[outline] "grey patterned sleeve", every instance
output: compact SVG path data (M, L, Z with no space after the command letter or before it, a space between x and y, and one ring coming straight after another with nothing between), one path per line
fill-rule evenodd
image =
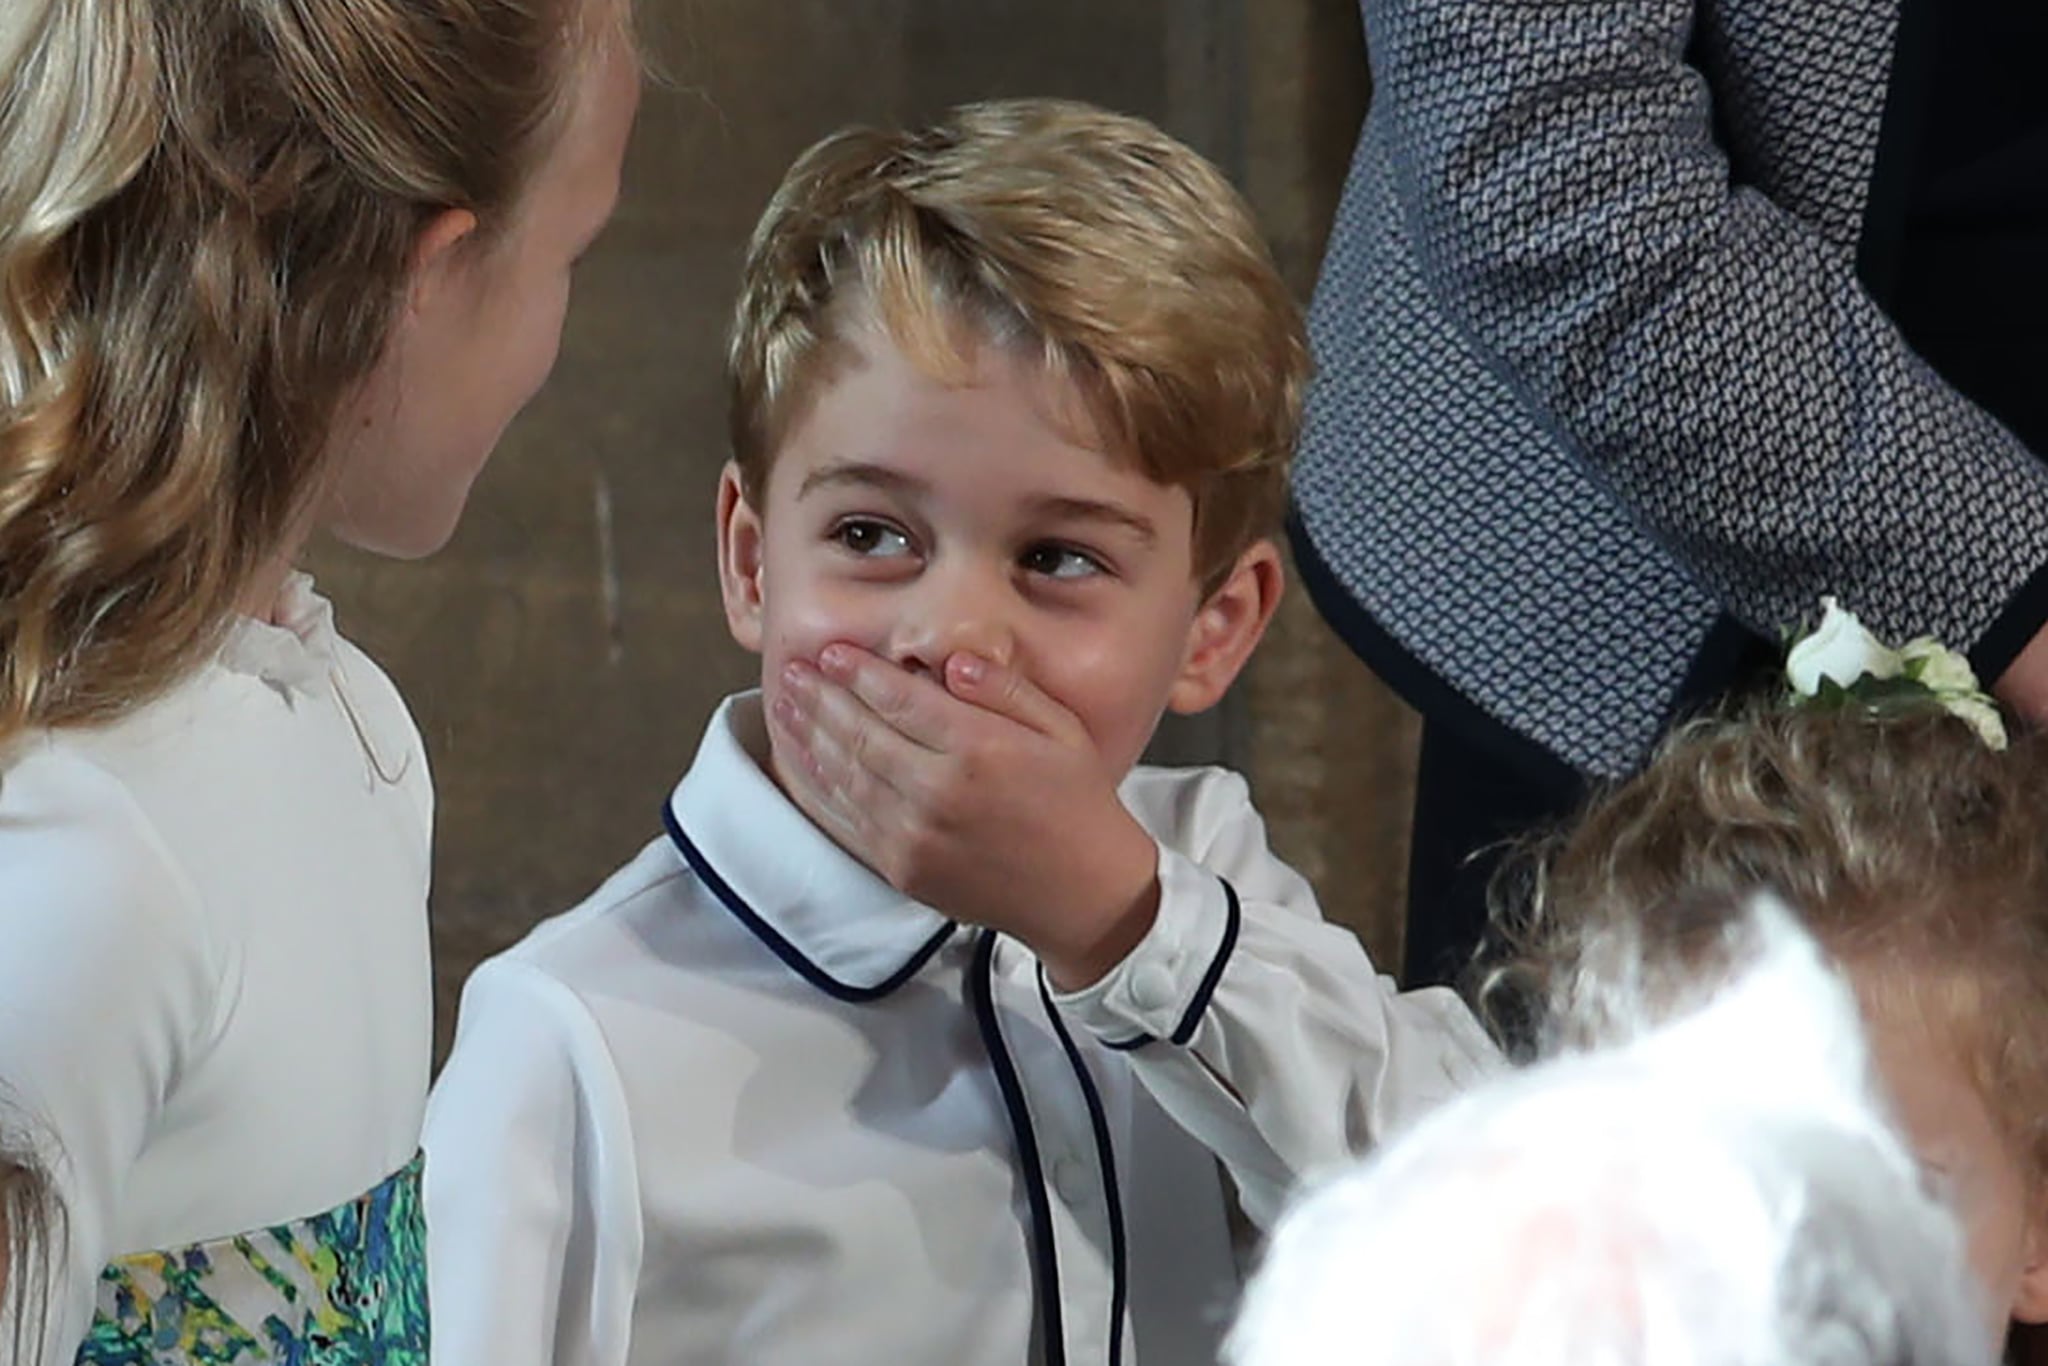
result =
M1388 121L1402 213L1438 303L1500 375L1732 612L1767 635L1811 612L1820 592L1835 592L1886 633L1932 632L1965 647L2016 626L2003 618L2019 594L2032 601L2048 557L2048 469L1995 421L1949 388L1912 352L1855 278L1854 240L1875 151L1877 115L1854 101L1882 96L1895 6L1750 5L1775 32L1696 42L1694 0L1365 0L1377 91L1374 118ZM1775 129L1854 126L1827 155L1860 165L1850 205L1800 202L1798 176L1762 161L1735 174L1714 133L1716 118L1767 149ZM1742 70L1754 61L1778 64L1784 80ZM1778 180L1774 198L1746 183Z

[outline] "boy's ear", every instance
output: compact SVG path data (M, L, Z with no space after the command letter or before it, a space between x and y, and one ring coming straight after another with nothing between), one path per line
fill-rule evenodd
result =
M746 497L737 463L728 461L721 474L717 499L717 541L721 595L731 635L745 650L760 652L764 632L762 579L765 542L762 518Z
M1284 590L1284 574L1278 549L1270 540L1259 540L1240 554L1227 579L1201 604L1191 628L1181 670L1168 694L1167 707L1178 714L1194 714L1217 704L1237 676L1272 618Z

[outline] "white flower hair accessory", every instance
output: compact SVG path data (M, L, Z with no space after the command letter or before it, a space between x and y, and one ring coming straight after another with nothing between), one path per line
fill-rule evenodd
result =
M1881 642L1832 596L1822 598L1823 617L1818 627L1792 642L1786 661L1787 680L1795 703L1832 709L1854 705L1875 714L1932 701L1971 726L1993 750L2004 750L2008 739L1997 705L1982 689L1967 660L1931 637L1918 637L1895 649Z

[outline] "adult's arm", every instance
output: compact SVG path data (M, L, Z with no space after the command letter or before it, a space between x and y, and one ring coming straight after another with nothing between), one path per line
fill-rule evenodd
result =
M1691 62L1695 0L1364 0L1376 85L1375 119L1386 120L1403 212L1433 291L1448 316L1630 510L1741 619L1768 636L1812 613L1820 593L1833 592L1888 634L1931 632L1967 650L1987 678L2002 675L2048 618L2048 471L2016 439L1919 361L1855 276L1853 253L1754 188L1733 183L1706 78ZM1824 56L1888 50L1893 26L1880 5L1825 7L1809 83L1831 80Z

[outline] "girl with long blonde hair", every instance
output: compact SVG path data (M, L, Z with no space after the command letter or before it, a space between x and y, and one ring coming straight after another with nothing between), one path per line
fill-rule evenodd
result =
M0 5L0 1081L48 1133L31 1156L65 1222L42 1304L29 1306L48 1363L424 1362L427 1334L418 1141L429 1066L431 998L426 917L432 794L420 740L401 697L374 663L335 632L327 605L292 566L316 532L393 556L425 555L445 541L496 438L552 367L574 262L610 213L639 83L620 0L8 0Z

